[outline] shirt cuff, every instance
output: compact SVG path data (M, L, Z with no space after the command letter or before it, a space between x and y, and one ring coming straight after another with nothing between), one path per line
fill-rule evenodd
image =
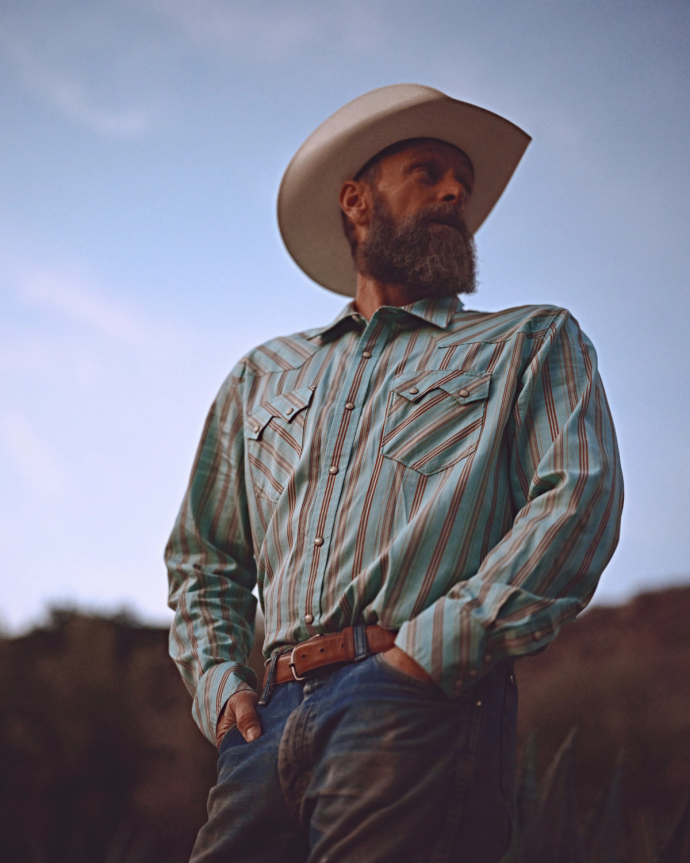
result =
M211 667L208 671L203 674L198 683L192 709L193 718L203 734L216 747L216 728L219 716L226 701L237 692L244 690L256 691L257 682L255 673L250 667L230 662L225 662Z
M457 660L451 664L443 661L444 648L441 644L435 649L431 638L427 637L433 623L425 619L432 609L427 609L414 619L402 624L396 636L395 645L402 650L424 669L449 697L454 698L458 696L464 687L468 669L465 664L460 664Z
M493 643L492 625L500 607L513 589L495 583L489 590L486 603L470 609L470 586L465 582L459 586L457 597L443 596L413 619L402 624L394 643L425 669L446 694L451 698L456 698L481 678L498 662L506 657L506 653Z
M535 597L512 586L495 583L486 590L483 605L472 591L477 587L470 581L461 583L454 589L456 594L442 597L412 620L403 623L394 643L425 669L449 697L457 697L484 676L497 663L507 658L514 658L543 651L554 638L562 624L574 618L581 605L570 598L536 601ZM510 611L510 621L501 620L498 613Z

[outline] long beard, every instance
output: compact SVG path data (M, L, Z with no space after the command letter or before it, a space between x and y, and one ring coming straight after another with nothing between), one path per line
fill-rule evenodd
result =
M454 206L442 204L432 206L398 223L394 221L383 198L375 196L371 226L366 239L357 249L356 258L359 271L385 283L402 284L423 296L446 296L461 293L468 294L476 291L476 255L474 242L462 218Z

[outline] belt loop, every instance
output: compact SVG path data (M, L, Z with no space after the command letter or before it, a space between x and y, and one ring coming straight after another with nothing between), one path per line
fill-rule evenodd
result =
M358 662L366 658L368 654L368 645L366 635L366 628L364 624L359 624L354 626L353 625L354 657L354 661Z
M258 705L264 706L268 704L274 683L276 672L277 662L281 652L276 652L270 659L265 679L263 690Z

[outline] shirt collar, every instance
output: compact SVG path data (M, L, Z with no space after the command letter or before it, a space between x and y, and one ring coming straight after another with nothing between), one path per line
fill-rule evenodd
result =
M395 308L400 312L404 312L421 319L441 329L446 329L450 324L455 314L464 308L462 301L456 296L437 298L425 298L403 307L382 307L386 308ZM308 338L312 339L326 335L348 319L358 324L365 320L356 310L354 299L345 306L334 320L324 327L312 330Z
M426 298L402 307L403 311L418 317L439 328L446 329L450 324L455 314L464 308L462 301L456 295L438 298Z

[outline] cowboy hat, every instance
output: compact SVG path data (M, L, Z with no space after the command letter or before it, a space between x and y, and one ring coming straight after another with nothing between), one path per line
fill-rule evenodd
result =
M301 269L321 286L340 294L355 296L356 274L348 242L344 234L338 198L342 183L353 178L370 159L388 146L406 139L424 137L442 140L462 150L474 166L474 189L467 208L466 222L472 234L478 229L501 196L532 137L509 121L485 109L452 98L434 88L413 84L398 84L373 90L353 100L334 113L311 134L292 158L282 179L278 199L278 221L283 240L290 254Z

